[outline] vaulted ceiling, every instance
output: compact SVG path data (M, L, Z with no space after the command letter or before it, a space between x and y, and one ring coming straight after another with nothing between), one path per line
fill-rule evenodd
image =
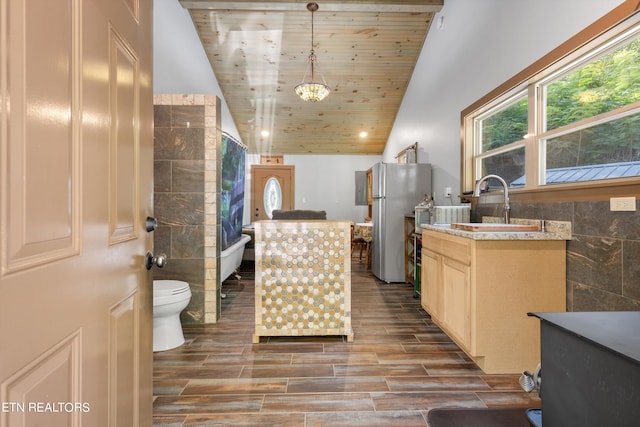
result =
M444 0L350 0L327 3L318 0L319 10L313 14L314 28L314 48L321 77L316 71L316 82L324 77L331 90L330 96L319 102L305 102L295 94L294 87L301 82L307 69L311 45L311 13L306 8L307 1L278 0L264 1L180 0L182 6L188 9L240 135L252 154L381 154L389 135L434 15L442 8ZM364 139L359 136L362 130L369 134Z

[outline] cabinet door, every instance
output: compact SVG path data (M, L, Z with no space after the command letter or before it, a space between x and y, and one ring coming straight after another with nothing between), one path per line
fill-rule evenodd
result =
M442 298L440 281L441 271L442 256L423 248L422 250L421 271L421 305L431 316L434 320L440 320L440 315L442 304Z
M470 290L470 267L449 258L442 258L443 307L442 320L443 325L462 348L468 351L471 347L471 308L470 299L471 295Z

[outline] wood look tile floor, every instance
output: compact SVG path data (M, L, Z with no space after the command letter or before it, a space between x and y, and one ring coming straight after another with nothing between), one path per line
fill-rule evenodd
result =
M227 280L222 287L228 296L222 302L221 321L212 325L184 325L186 344L176 349L154 354L154 426L395 426L428 426L426 417L429 410L441 407L541 407L536 393L527 394L520 389L517 375L485 375L430 319L408 284L389 284L379 281L355 259L352 265L352 318L355 341L348 343L341 337L262 337L260 344L252 344L254 317L254 285L252 273L244 275L242 280Z

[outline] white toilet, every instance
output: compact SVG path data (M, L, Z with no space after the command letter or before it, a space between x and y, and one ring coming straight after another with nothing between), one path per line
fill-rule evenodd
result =
M153 280L153 352L168 350L178 347L184 343L184 337L180 320L180 314L188 305L192 295L189 284L187 282L175 280Z

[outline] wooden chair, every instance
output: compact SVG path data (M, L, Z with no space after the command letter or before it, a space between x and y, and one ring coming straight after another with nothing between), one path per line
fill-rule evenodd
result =
M356 237L354 231L354 224L351 224L351 245L352 257L355 255L356 249L359 251L358 260L362 263L363 252L365 256L365 265L368 269L370 265L370 258L371 246L370 242L365 240L361 237Z

